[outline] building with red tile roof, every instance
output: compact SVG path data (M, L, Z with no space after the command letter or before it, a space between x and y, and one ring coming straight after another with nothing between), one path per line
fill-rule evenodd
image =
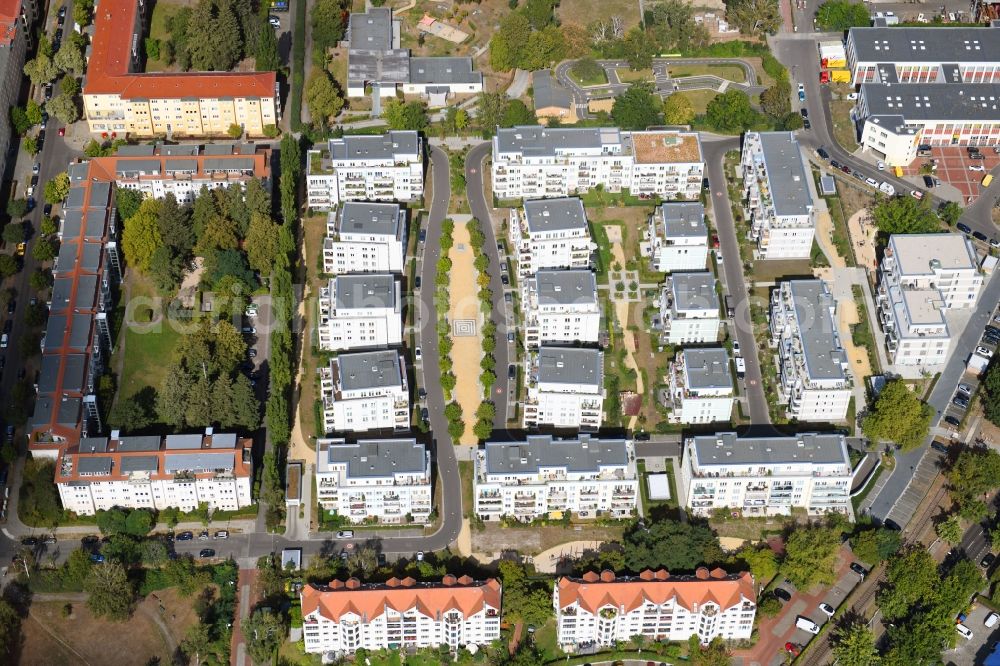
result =
M440 582L418 582L409 577L404 579L392 578L381 584L364 584L354 577L346 581L334 580L328 586L308 585L301 592L305 652L352 654L359 648L374 650L430 647L446 644L453 648L470 644L485 645L500 637L501 583L496 580L476 581L467 576L446 575Z
M102 0L95 12L94 30L86 75L83 85L84 109L91 133L122 132L139 136L206 136L225 135L233 125L241 126L248 136L262 136L266 127L277 124L280 113L276 72L212 72L144 73L140 71L140 49L146 18L147 0Z
M556 583L553 594L553 603L557 616L558 640L565 650L572 651L583 645L611 645L618 641L629 641L633 636L642 635L649 640L685 641L695 634L704 645L718 636L728 640L751 638L756 607L756 595L752 576L748 573L730 574L721 569L699 568L693 576L673 576L665 570L646 570L637 576L617 576L612 571L588 572L581 578L561 577Z
M0 0L0 176L6 174L13 131L10 116L10 108L17 104L17 98L24 78L23 69L26 57L26 53L31 37L28 25L34 21L35 8L33 2L24 2L20 0Z

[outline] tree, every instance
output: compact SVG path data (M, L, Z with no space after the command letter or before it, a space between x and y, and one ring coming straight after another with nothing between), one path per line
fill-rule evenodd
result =
M85 65L83 50L70 41L66 41L55 55L53 59L53 64L58 68L60 72L72 75L84 73Z
M632 85L621 95L616 98L612 107L611 116L617 126L623 129L636 130L643 130L660 122L660 113L661 104L651 84L644 82L640 82Z
M150 532L154 525L153 515L145 509L135 509L130 512L127 517L124 525L125 533L137 537L144 537Z
M646 569L665 568L669 570L691 571L700 566L721 561L722 555L718 540L712 530L705 526L670 520L661 520L651 524L644 528L636 524L628 528L623 536L623 550L627 569L636 572ZM670 549L663 548L663 543L671 543Z
M4 242L13 245L15 245L25 240L26 236L26 229L24 223L12 220L6 225L4 227L2 235Z
M24 149L30 156L34 157L39 151L37 140L35 137L29 136L23 139L22 145Z
M80 118L80 112L75 98L64 91L48 102L47 106L49 110L54 116L67 125L74 123Z
M938 216L950 227L955 226L964 211L960 205L952 201L948 201L938 208Z
M834 529L826 527L797 528L786 540L786 554L781 566L782 573L799 589L807 589L818 583L831 585L835 580L835 565L840 543L839 533Z
M950 496L958 506L960 515L971 520L978 520L989 512L982 499L984 495L1000 485L1000 455L995 450L984 447L963 448L947 473Z
M535 70L547 67L564 59L566 50L565 40L560 29L553 24L540 30L530 33L527 40L527 45L522 54L518 67L524 69Z
M674 92L667 97L663 104L664 122L670 125L688 125L695 118L695 111L689 99L685 94L678 92Z
M396 99L390 99L383 107L383 116L392 130L420 130L427 126L428 122L426 107L422 102L412 101L404 103Z
M134 594L134 590L127 577L126 571L122 564L112 560L108 560L93 567L85 583L85 588L89 595L86 606L98 617L106 617L110 620L120 622L126 620L130 616Z
M7 202L6 210L9 216L16 219L24 217L28 211L28 205L26 200L22 198L17 199L12 199Z
M67 172L64 171L56 175L45 183L43 195L46 202L54 204L63 202L68 195L70 188L70 181Z
M173 252L183 257L189 256L196 240L190 221L190 207L179 205L173 193L169 193L160 200L157 215L157 225L162 243Z
M856 620L849 623L842 624L835 629L834 640L831 641L836 662L842 666L877 666L880 660L873 633L864 622Z
M51 217L47 216L43 216L40 225L40 233L43 235L52 235L58 233L58 226L55 220Z
M233 68L242 55L243 45L239 22L234 12L232 3L226 0L200 0L194 8L187 24L187 49L192 67L199 70L227 71Z
M726 645L725 640L721 636L717 636L706 646L701 646L696 635L693 635L689 640L689 652L692 666L728 666L731 662L731 656Z
M51 82L59 75L59 69L52 61L51 57L46 55L44 52L39 52L35 58L25 64L23 70L24 74L30 79L33 85L39 87Z
M130 189L116 187L115 192L115 200L118 212L122 219L127 221L139 211L140 207L144 200L144 196L142 192Z
M177 429L183 428L185 422L184 418L187 395L193 382L189 374L185 372L177 365L172 365L156 395L155 408L158 418L163 422Z
M247 653L255 664L271 663L278 648L284 639L285 629L280 616L268 610L259 609L242 621L242 631L247 647Z
M108 418L109 423L127 433L131 433L146 428L154 422L154 416L146 405L133 397L129 398L120 396L114 405Z
M529 19L519 12L513 12L504 17L489 43L490 59L491 68L496 71L507 71L519 67L527 47L527 37L531 32L531 25Z
M53 278L52 273L48 269L38 268L29 277L29 284L34 291L41 292L51 287L53 283ZM8 255L0 255L0 259L5 256L9 257L13 262L13 258ZM4 273L0 270L0 276ZM15 268L16 270L16 261Z
M540 30L551 24L554 20L554 8L556 4L555 0L526 0L525 4L521 11L522 11L534 30Z
M310 13L312 20L312 38L314 46L325 54L327 50L334 47L344 37L345 27L343 20L344 14L343 3L338 0L319 0L312 5Z
M484 134L492 135L497 127L502 124L507 104L507 99L504 92L499 91L497 92L483 92L479 95L477 108L480 125L483 130Z
M198 664L202 664L202 656L210 653L212 644L209 632L209 625L199 622L189 627L184 639L181 644L181 649L188 659L188 664L192 659ZM268 30L274 31L268 26Z
M180 283L185 269L185 263L183 257L172 252L170 248L162 245L155 249L149 263L147 273L151 278L160 292L166 294L172 293Z
M578 60L572 65L571 70L576 79L587 84L594 82L602 82L606 80L603 67L590 57L586 57Z
M502 581L506 602L503 608L504 618L509 619L520 620L527 624L540 627L552 616L551 589L548 582L529 581L521 564L508 560L501 560L498 566L498 573Z
M847 0L828 0L820 5L816 13L817 26L823 31L838 32L844 32L853 27L868 27L871 23L871 17L867 7L860 3L851 2Z
M885 235L896 234L933 233L941 231L938 219L931 208L928 200L919 202L911 197L895 197L880 200L872 210L872 217L881 234Z
M730 89L711 100L706 109L706 119L712 128L719 131L733 133L746 130L750 128L759 121L759 116L753 109L746 94L734 89Z
M344 105L344 100L337 84L326 69L315 68L306 86L305 95L306 102L310 112L314 118L326 125L339 114Z
M767 547L744 546L738 554L753 576L758 586L763 586L778 574L778 561L774 551Z
M122 237L122 247L127 263L144 272L148 271L154 253L162 244L159 228L158 215L160 202L155 199L151 198L142 201L138 211L125 221Z
M10 117L11 125L16 135L23 136L33 125L29 120L26 112L23 107L15 106L10 107Z
M213 383L206 375L198 374L187 395L187 402L185 412L185 421L189 424L213 423Z
M898 551L901 544L901 537L898 531L886 528L874 528L857 531L850 539L852 550L857 558L866 563L873 565L885 560Z
M81 85L78 79L74 77L63 77L61 84L61 94L71 98L77 97L81 92ZM48 105L51 110L51 101Z
M251 268L259 272L263 275L269 274L275 263L277 256L281 251L280 236L281 226L265 215L254 213L252 216L244 245L246 249L248 262Z
M659 52L686 52L699 50L710 43L710 35L704 26L696 22L692 6L680 0L666 0L653 5L652 11L647 11L646 27Z
M886 571L887 582L877 597L877 602L886 618L891 621L908 615L911 607L925 600L933 599L935 588L940 579L937 569L937 564L928 551L918 547L910 547L889 560Z
M791 85L789 81L785 79L780 79L761 93L760 100L761 107L767 114L773 118L782 118L786 115L791 112L791 105L790 101L791 91Z
M521 100L513 99L508 102L503 117L502 126L506 128L522 125L530 125L536 123L536 118L534 112L525 105Z
M629 31L622 43L623 56L628 62L631 69L636 70L647 69L652 66L652 60L656 53L656 47L641 29L637 27Z
M27 119L32 126L40 124L42 120L42 110L40 105L33 99L29 99L26 104L25 111Z
M775 34L782 23L782 18L777 0L727 0L726 5L726 16L729 22L737 27L742 34L757 38L766 34Z
M56 247L53 242L46 238L39 238L34 245L32 249L32 256L36 261L41 262L50 261L56 257Z
M268 7L262 4L261 16L259 20L257 46L255 53L255 69L259 72L266 72L279 70L282 65L279 54L276 32L267 21Z
M901 379L888 381L869 408L869 412L862 421L862 428L865 435L874 442L885 441L894 442L904 450L910 450L920 445L924 440L929 430L934 410L916 396Z
M979 396L982 404L985 417L992 423L996 425L1000 425L1000 363L991 363L984 377Z
M74 23L78 24L82 27L86 27L90 24L94 5L94 0L77 0L73 2L72 15Z
M14 651L20 645L21 619L15 607L5 599L0 599L0 656L6 656L10 661L7 663L15 663Z
M938 537L945 541L950 545L956 545L962 540L963 532L959 516L952 515L939 522L935 527L935 531Z

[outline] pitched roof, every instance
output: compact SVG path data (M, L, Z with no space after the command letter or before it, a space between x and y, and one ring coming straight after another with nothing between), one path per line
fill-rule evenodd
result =
M332 621L339 622L344 615L354 614L367 623L391 609L401 613L414 609L425 615L436 619L437 614L457 609L466 617L474 615L487 607L499 612L501 605L501 583L497 580L475 581L467 576L460 577L446 576L440 583L420 583L411 578L401 580L393 578L383 584L363 584L355 578L344 581L334 580L327 586L307 585L301 592L301 604L303 616L307 616L315 612Z
M594 613L607 606L624 609L625 613L633 611L647 601L660 605L672 600L693 613L694 608L708 602L716 602L723 611L745 601L756 602L752 577L749 573L729 574L718 568L711 571L702 567L692 576L673 577L665 569L654 572L647 570L634 577L617 577L611 571L604 571L599 575L590 571L581 578L562 577L557 582L559 609L577 604L586 611Z

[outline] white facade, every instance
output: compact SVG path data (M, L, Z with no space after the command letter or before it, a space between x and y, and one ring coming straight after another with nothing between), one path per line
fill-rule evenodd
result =
M648 239L648 253L653 269L664 272L687 271L700 271L706 268L708 249L708 230L706 225L704 207L699 203L669 202L661 205L650 217L646 234Z
M304 648L306 653L332 653L337 656L352 655L360 648L369 650L423 648L447 645L454 650L461 646L475 645L484 647L500 637L501 584L493 579L478 583L466 576L459 578L449 575L439 583L420 583L411 578L391 578L383 584L364 584L356 579L331 581L327 586L306 585L301 592Z
M716 277L708 271L686 273L676 273L668 276L660 294L659 304L661 337L664 341L675 344L718 342L720 325L720 312Z
M641 635L649 642L665 640L683 642L696 635L701 644L707 644L717 637L727 640L749 639L752 633L756 607L753 577L749 573L729 574L720 569L699 568L693 576L676 576L664 570L652 571L646 570L636 577L617 577L612 571L588 572L581 578L559 577L553 590L553 603L557 620L558 643L568 652L593 645L611 646L618 642L629 642L637 635Z
M321 349L332 351L381 348L402 344L402 303L400 282L393 276L384 274L365 274L361 275L344 275L331 279L327 287L321 289L319 304L318 340Z
M522 442L487 442L477 453L474 483L475 511L482 520L498 520L503 517L526 522L558 512L570 511L574 517L591 518L602 516L625 518L634 514L637 505L638 485L632 442L619 439L596 439L584 434L573 440L557 440L547 435L532 435Z
M756 251L760 259L793 259L810 257L815 231L814 207L806 170L798 142L792 132L747 132L742 146L741 163L744 184L742 194L745 212L751 227L750 236L757 244Z
M603 378L603 353L595 349L543 346L536 352L532 352L527 360L525 379L527 386L527 397L524 403L523 425L527 428L543 425L566 428L598 429L601 425L604 395Z
M361 273L403 273L407 240L406 209L398 204L390 203L345 202L338 211L329 214L323 250L324 272L330 274Z
M680 351L669 367L671 410L669 420L674 423L697 424L731 421L734 401L734 388L728 353L723 347L713 348L693 348Z
M591 255L597 244L592 242L582 201L576 198L525 201L523 212L515 208L511 210L508 232L517 262L519 275L524 279L541 269L589 268Z
M98 511L118 507L163 510L171 507L191 512L206 502L211 509L233 511L252 505L251 484L253 475L252 442L247 439L237 441L236 434L213 434L210 428L205 435L171 435L161 440L159 436L121 437L113 430L111 438L84 437L73 449L63 449L57 459L56 483L64 509L80 515L93 515Z
M546 128L542 126L519 126L498 130L493 140L492 180L494 196L501 200L558 197L584 192L599 185L611 192L626 190L637 196L696 200L701 190L704 167L699 139L696 133L668 131L623 132L617 128Z
M318 439L316 451L317 459L315 473L317 500L323 509L357 523L375 520L381 523L425 523L432 509L432 493L430 455L425 446L411 439L362 440L350 445L342 439Z
M383 135L350 135L337 139L330 139L326 150L309 150L307 157L307 190L309 207L328 211L342 201L395 201L406 202L419 200L423 193L423 174L422 140L416 131L390 131Z
M983 277L977 266L977 255L971 240L959 234L896 234L891 236L879 268L879 281L876 297L878 316L885 338L886 347L892 362L901 365L922 366L937 365L945 362L949 353L952 335L945 317L946 311L953 309L970 309L974 307L983 283Z
M377 430L406 431L410 424L410 401L404 359L398 351L380 351L342 354L332 360L329 367L319 369L325 432L361 432Z
M852 395L852 379L847 355L841 345L839 332L837 328L836 304L826 283L820 280L794 280L782 282L772 292L770 315L771 344L778 352L778 383L779 401L787 405L787 417L803 421L837 422L845 420Z
M714 510L722 508L741 511L744 516L789 515L793 507L803 508L811 515L822 515L830 511L852 515L850 492L853 477L844 434L803 433L788 437L771 437L739 438L731 432L685 438L679 492L682 500L690 512L698 516L710 516Z
M596 278L590 269L556 270L542 269L524 281L522 304L524 315L525 345L530 349L534 349L543 344L599 343L601 311L597 293Z

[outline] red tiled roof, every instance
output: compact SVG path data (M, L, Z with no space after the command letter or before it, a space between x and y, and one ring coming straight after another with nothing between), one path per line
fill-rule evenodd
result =
M21 0L0 0L0 45L5 46L9 46L13 41L16 35L18 26L18 21L21 14L22 6Z
M699 569L695 577L672 578L665 570L643 572L637 577L617 578L612 572L606 571L599 576L591 571L580 579L563 577L558 580L559 602L561 609L578 603L580 607L591 613L596 613L605 606L623 607L626 614L642 605L647 600L658 605L676 597L676 602L691 611L696 603L700 605L710 601L717 603L723 610L740 603L744 597L752 602L756 599L752 576L746 572L731 576L721 569L716 569L710 572L706 569Z
M401 613L415 608L427 616L434 617L449 610L458 609L466 617L476 614L486 606L500 611L501 585L495 578L479 583L466 576L458 579L447 575L440 584L419 584L411 578L401 580L391 579L383 585L362 585L356 578L345 581L334 580L326 587L306 586L302 592L302 612L305 617L317 611L324 617L337 623L344 614L351 613L364 617L369 621L380 616L389 608Z
M131 38L136 21L138 6L137 0L102 0L95 11L95 24L84 94L118 94L124 99L169 99L189 97L208 98L234 97L239 98L253 97L266 98L274 96L276 72L235 73L225 72L158 73L132 73L130 65Z

